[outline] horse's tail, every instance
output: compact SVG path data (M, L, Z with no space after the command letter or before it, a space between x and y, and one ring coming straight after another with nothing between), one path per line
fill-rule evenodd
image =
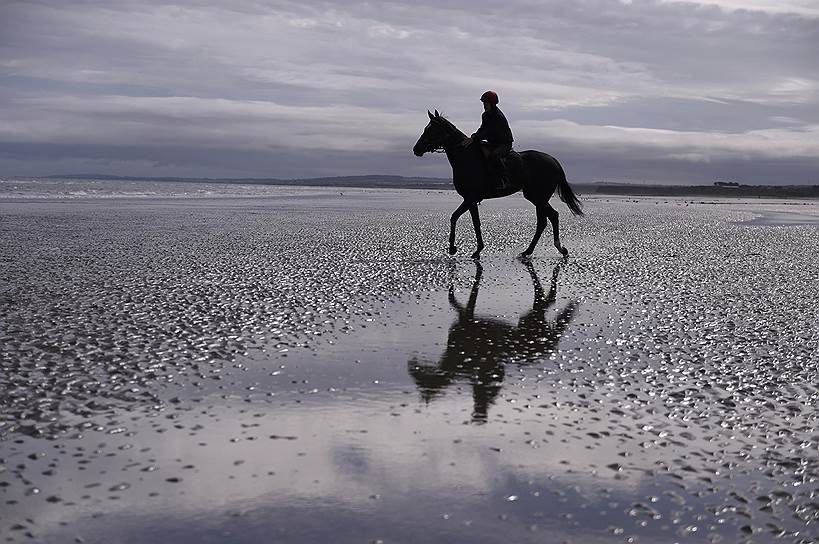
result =
M559 198L565 203L573 214L579 216L584 215L581 204L568 182L564 171L561 165L555 161L558 165L560 176L557 185Z

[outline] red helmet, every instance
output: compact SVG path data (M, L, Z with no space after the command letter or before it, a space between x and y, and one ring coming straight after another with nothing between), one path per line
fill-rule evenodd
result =
M484 92L480 99L483 102L488 102L494 105L498 105L499 99L497 93L491 90L487 90L489 91Z

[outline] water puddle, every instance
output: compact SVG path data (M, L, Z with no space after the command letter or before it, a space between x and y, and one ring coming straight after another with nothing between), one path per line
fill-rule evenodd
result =
M758 509L767 504L771 519L799 490L775 492L773 484L754 470L739 469L738 462L756 457L744 436L728 436L709 425L693 426L700 414L687 410L662 413L668 402L693 403L698 392L653 391L635 384L666 370L624 333L635 314L613 296L591 299L575 283L584 273L578 262L547 260L524 263L495 260L479 265L466 261L451 264L451 286L390 305L309 347L253 352L236 360L216 386L176 384L159 393L167 403L159 410L113 410L98 415L86 429L56 443L21 436L8 445L3 467L4 520L13 520L6 533L13 538L29 535L41 542L65 542L67 536L86 542L110 542L125 534L128 541L253 542L271 539L292 542L424 541L473 542L566 540L577 542L620 541L631 536L645 542L731 540L761 532ZM784 534L801 524L784 519L775 527Z

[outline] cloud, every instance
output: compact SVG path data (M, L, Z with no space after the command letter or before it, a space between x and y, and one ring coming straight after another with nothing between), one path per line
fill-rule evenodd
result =
M710 6L718 6L723 9L729 11L757 11L774 14L794 14L811 18L819 18L819 7L813 0L706 0L698 2L690 2ZM662 0L665 2L677 2L681 0Z
M424 124L426 108L440 108L468 132L479 123L479 93L490 87L500 91L502 105L523 148L543 145L604 164L616 148L622 176L643 168L638 161L711 164L738 160L739 174L756 171L755 161L798 159L800 165L815 148L799 140L815 137L819 105L819 73L814 58L819 35L814 4L807 2L693 2L580 0L574 3L515 0L502 6L487 2L385 3L376 11L361 1L296 3L241 0L227 4L198 0L169 4L153 0L113 3L90 0L69 5L54 1L7 4L0 8L0 114L0 146L11 174L30 170L12 149L66 149L77 144L90 153L117 148L120 159L132 149L135 161L144 161L149 150L161 144L184 150L191 160L205 152L226 158L252 153L259 161L241 168L244 174L306 177L336 170L338 174L365 173L369 167L389 174L448 173L448 166L394 158L411 146ZM293 168L271 173L261 154L268 150ZM289 149L292 157L320 154L299 169L295 160L282 160ZM155 168L139 172L165 174L160 160ZM810 181L813 172L805 171L795 180ZM623 165L622 156L633 159L634 167ZM80 160L105 160L105 156L86 156ZM183 167L196 173L195 163Z
M0 137L10 142L15 136L27 142L45 143L53 141L55 135L59 135L58 142L88 144L100 142L125 146L147 141L157 144L173 144L184 142L190 145L211 146L245 149L263 149L273 146L312 149L357 151L363 149L377 150L385 149L397 135L406 136L403 129L412 119L409 114L380 112L347 106L285 106L272 102L214 99L191 97L130 97L97 95L92 97L74 96L24 98L15 100L4 114L7 122L0 130ZM35 122L27 115L37 111L38 117Z
M585 145L606 151L652 154L654 158L678 158L688 155L700 162L707 157L715 159L788 158L811 158L819 156L819 124L795 130L776 128L735 133L705 132L693 131L684 132L667 130L613 126L586 126L568 121L551 121L544 123L521 123L521 131L531 140L568 142L579 148Z

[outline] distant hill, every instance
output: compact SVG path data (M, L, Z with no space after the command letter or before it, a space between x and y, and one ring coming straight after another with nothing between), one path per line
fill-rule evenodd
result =
M634 196L724 197L761 198L819 198L819 185L768 185L744 185L734 182L716 182L712 185L660 185L598 182L594 183L572 183L573 188L580 194L588 194ZM264 178L198 178L115 176L96 174L71 174L65 175L46 176L50 179L79 179L170 182L246 184L296 186L308 186L409 189L453 189L450 178L410 177L391 175L369 175L290 179Z
M46 176L47 179L73 179L127 181L143 181L205 183L249 184L270 185L307 186L395 188L452 188L451 179L447 178L415 177L409 177L393 175L371 175L289 179L265 178L199 178L165 177L114 176L89 173L91 174L75 174Z
M389 188L412 188L435 189L447 189L452 188L452 181L448 178L410 177L387 175L365 175L361 176L350 176L285 180L277 180L275 184L289 185L325 186L342 187L366 187Z

